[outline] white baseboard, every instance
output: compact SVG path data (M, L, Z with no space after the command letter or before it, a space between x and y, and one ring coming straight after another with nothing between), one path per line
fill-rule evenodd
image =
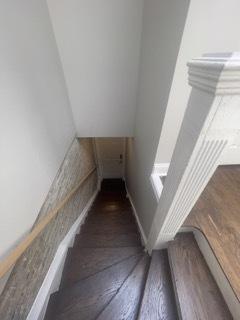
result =
M40 320L44 319L45 314L49 299L51 294L57 291L59 288L60 283L63 269L68 249L68 248L72 246L76 235L80 230L81 225L83 224L89 210L99 190L97 189L86 205L78 218L72 226L67 234L60 244L55 255L53 260L37 295L30 311L28 315L26 320Z
M141 224L135 207L131 196L127 188L126 183L125 186L127 193L127 197L128 197L130 202L133 209L133 211L135 218L137 222L138 227L141 235L142 242L145 248L147 243L147 238Z

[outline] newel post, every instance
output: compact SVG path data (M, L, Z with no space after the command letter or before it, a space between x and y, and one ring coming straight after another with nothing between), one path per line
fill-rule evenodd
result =
M160 200L151 229L147 245L150 252L154 248L159 248L164 247L169 240L172 240L188 215L219 164L222 154L228 152L240 132L240 53L230 53L226 54L209 54L197 59L194 59L188 63L189 73L189 83L192 87L192 91L189 99L187 108L175 148L168 173Z

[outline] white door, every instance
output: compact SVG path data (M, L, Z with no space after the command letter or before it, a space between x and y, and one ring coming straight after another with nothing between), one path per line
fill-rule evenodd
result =
M96 138L96 145L98 161L99 166L102 178L123 178L124 176L125 143L125 138Z

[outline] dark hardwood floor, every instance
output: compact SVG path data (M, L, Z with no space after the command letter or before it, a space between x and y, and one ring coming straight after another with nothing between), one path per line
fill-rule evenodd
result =
M110 267L118 264L122 262L127 262L127 258L128 259L133 256L136 256L142 252L142 248L140 247L131 247L109 248L91 248L91 250L88 248L80 248L76 247L69 250L64 269L61 282L61 288L64 288L70 286L76 282L84 279L94 275L100 271L98 270L104 270Z
M146 266L148 266L150 258L147 254L144 254L141 259L118 292L113 299L108 305L102 312L97 319L99 320L128 319L136 319L138 313L139 305L141 301L142 293L144 289L145 280L146 278L147 270Z
M96 273L95 274L84 279L76 282L69 287L61 290L52 296L51 299L54 299L54 307L52 307L52 313L48 313L45 319L87 319L96 319L103 309L108 305L118 292L128 277L132 272L141 259L142 255L138 254ZM119 310L115 310L116 313Z
M207 239L211 247L234 291L240 303L240 166L219 166L215 173L200 197L184 224L185 227L194 227L200 229Z
M169 264L167 250L162 250L158 251L153 251L152 256L151 262L147 279L140 311L138 320L177 320L178 318L177 310L175 300L174 293Z
M149 265L150 257L144 252L134 216L133 215L131 206L127 198L124 183L120 180L109 180L103 181L101 191L98 195L89 213L85 223L82 227L80 234L76 236L73 248L69 249L63 272L59 291L51 295L47 311L45 316L45 320L65 319L68 320L123 319L133 320L137 318L139 308L142 296Z
M213 319L220 320L231 320L233 319L216 283L200 251L192 233L181 233L176 236L174 241L170 243L168 250L169 258L176 294L181 319L188 320L209 320Z
M130 203L126 196L124 184L121 180L110 180L102 182L102 187L91 209L79 235L76 236L73 248L69 249L66 260L59 290L51 295L44 320L176 320L180 319L187 320L228 320L232 319L220 293L192 235L181 235L170 245L168 257L167 250L154 251L151 258L144 250ZM170 268L170 263L172 267L172 274Z

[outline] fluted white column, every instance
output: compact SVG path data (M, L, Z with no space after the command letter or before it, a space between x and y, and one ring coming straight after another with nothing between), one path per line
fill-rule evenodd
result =
M197 59L194 59L188 63L189 71L189 83L192 87L192 91L189 99L187 108L173 155L168 173L163 190L151 229L148 241L148 249L164 247L169 240L173 239L176 234L191 210L219 164L223 152L228 152L230 146L234 144L234 140L239 136L240 128L240 53L230 53L228 54L209 54Z

